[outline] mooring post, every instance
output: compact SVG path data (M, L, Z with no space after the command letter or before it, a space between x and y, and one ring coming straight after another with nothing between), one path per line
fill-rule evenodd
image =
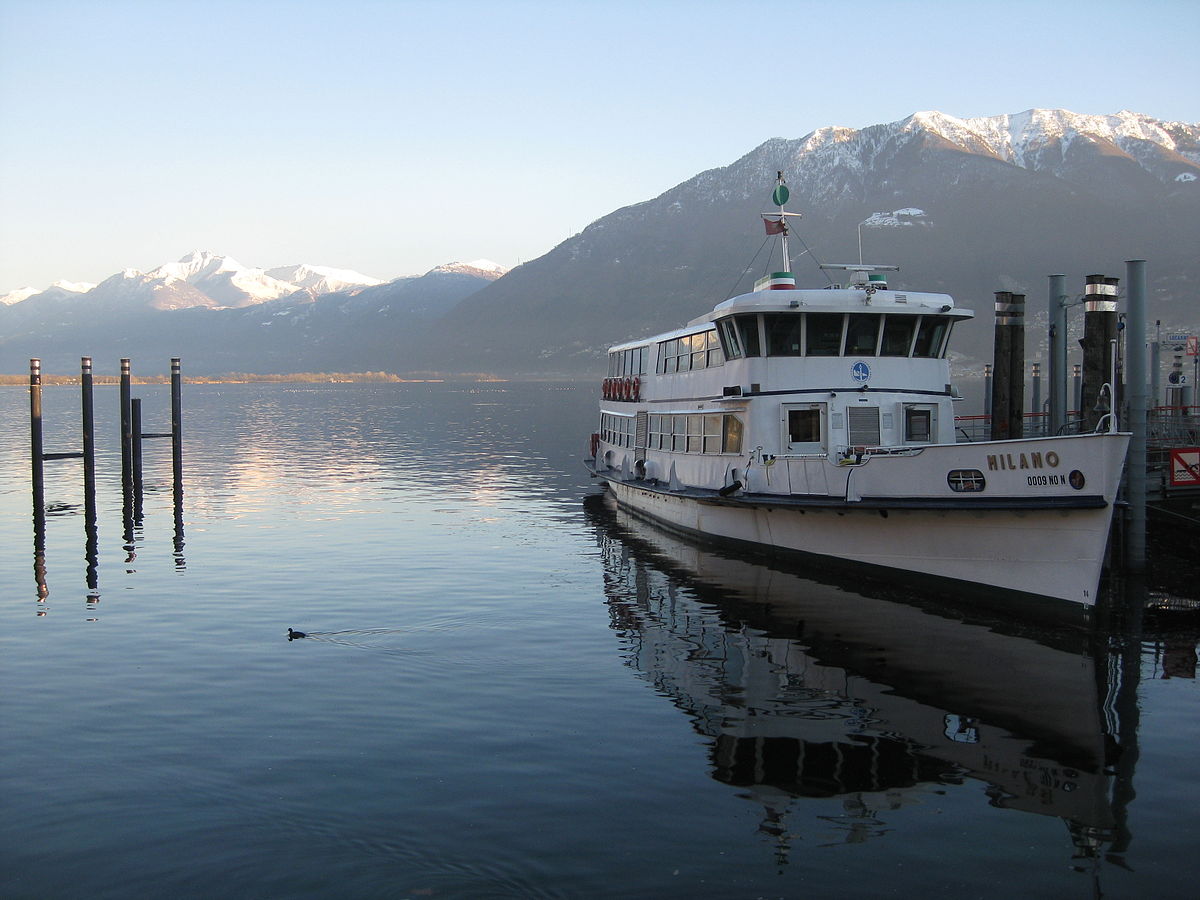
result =
M990 410L991 417L990 436L992 440L1006 439L1012 436L1009 430L1009 417L1011 402L1011 372L1009 368L1009 360L1011 353L1012 330L1009 316L1012 294L1006 291L997 291L995 295L995 312L993 370Z
M183 476L182 457L182 401L181 378L181 358L171 358L171 424L172 446L173 480L173 489L177 496L182 497L182 480Z
M130 405L132 482L135 508L135 518L140 520L143 488L142 443L142 423L141 398L133 398Z
M86 519L94 526L96 517L96 491L94 435L94 411L92 357L82 357L81 362L81 395L83 458Z
M1083 350L1083 377L1080 402L1080 413L1082 421L1082 431L1094 431L1100 420L1108 410L1100 408L1102 385L1109 383L1114 395L1108 398L1109 410L1115 410L1116 372L1110 370L1110 343L1117 338L1117 298L1119 279L1093 274L1085 277L1085 333L1081 343Z
M122 481L123 489L127 494L132 488L132 427L130 417L131 374L130 359L123 357L120 361L120 416L122 463Z
M1041 387L1041 365L1035 361L1031 366L1032 393L1031 398L1031 412L1035 414L1036 420L1032 423L1035 435L1046 435L1044 412L1042 408Z
M1160 380L1161 321L1156 319L1155 326L1155 338L1150 344L1150 381L1149 408L1153 409L1162 404Z
M1024 408L1025 354L1024 350L1025 332L1024 312L1026 295L1015 293L1011 295L1012 310L1010 314L1012 334L1009 347L1010 353L1008 364L1011 372L1009 424L1009 432L1012 438L1022 438L1024 434Z
M41 359L30 359L30 428L32 483L32 498L35 523L44 516L44 464L41 375Z
M996 440L1023 437L1024 390L1024 313L1025 295L1004 291L995 292L994 377L992 391L991 422L991 439Z
M1126 332L1128 427L1131 433L1127 465L1130 526L1127 538L1127 563L1130 570L1139 573L1144 571L1146 559L1147 432L1146 309L1145 260L1127 260L1126 265L1126 277L1128 286Z
M1050 405L1048 434L1057 434L1064 430L1067 419L1067 376L1066 353L1067 322L1066 311L1067 298L1065 285L1067 276L1061 274L1049 275L1049 367L1048 372Z

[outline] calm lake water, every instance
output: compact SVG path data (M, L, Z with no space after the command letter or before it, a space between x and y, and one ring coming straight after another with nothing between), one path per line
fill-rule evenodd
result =
M0 896L7 898L90 897L915 897L1195 897L1200 869L1194 850L1200 786L1192 767L1200 740L1195 635L1131 642L957 619L896 590L822 581L821 573L750 561L677 540L608 507L578 461L595 421L595 385L185 385L185 492L179 525L173 507L169 441L147 442L142 516L126 531L121 500L116 388L97 387L99 489L96 552L89 561L79 462L48 462L44 576L35 567L30 493L27 390L0 387ZM45 388L46 451L78 449L78 388ZM137 385L147 432L168 430L168 389ZM310 636L289 642L289 626Z

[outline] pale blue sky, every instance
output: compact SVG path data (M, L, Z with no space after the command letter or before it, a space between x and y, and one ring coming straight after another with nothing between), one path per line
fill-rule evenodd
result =
M445 262L486 257L508 266L537 257L603 214L656 195L705 169L726 165L770 137L797 138L825 125L867 126L930 108L969 118L1053 106L1096 115L1129 109L1165 119L1200 122L1200 7L1181 0L1073 4L910 2L721 2L658 0L598 2L408 2L248 0L0 0L0 292L59 280L98 281L124 267L148 269L197 249L208 249L263 268L300 262L350 268L381 278L421 272Z

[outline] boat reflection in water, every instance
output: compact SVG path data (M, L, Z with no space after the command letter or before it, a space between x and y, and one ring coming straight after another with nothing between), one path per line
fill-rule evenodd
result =
M1080 858L1120 855L1128 843L1124 811L1130 790L1137 717L1133 697L1137 669L1094 637L1079 633L1004 633L1000 624L975 618L969 621L879 589L827 584L767 562L749 562L674 536L619 509L605 493L585 500L601 546L612 625L628 646L628 662L691 718L697 731L709 739L713 778L743 788L766 810L761 829L778 837L781 855L786 853L788 810L796 798L842 798L843 814L835 824L850 842L867 839L877 830L876 813L920 801L933 785L981 780L992 805L1064 819Z

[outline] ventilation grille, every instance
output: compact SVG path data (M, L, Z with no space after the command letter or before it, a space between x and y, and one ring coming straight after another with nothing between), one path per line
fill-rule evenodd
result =
M879 446L880 440L879 407L852 407L847 408L849 428L849 445L854 446Z

